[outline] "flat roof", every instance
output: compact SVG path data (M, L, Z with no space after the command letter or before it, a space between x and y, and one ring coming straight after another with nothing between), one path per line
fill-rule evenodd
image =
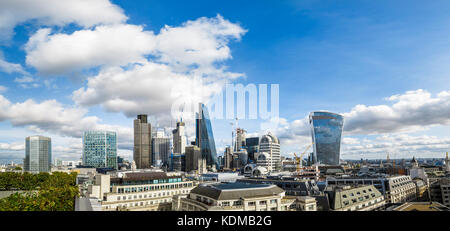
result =
M244 189L261 188L270 187L273 185L267 184L253 184L238 182L234 183L216 184L210 185L218 189L223 190L231 190L240 189Z
M430 202L407 202L393 209L393 211L449 211L450 209L447 207L439 203L435 202L432 202L430 205Z

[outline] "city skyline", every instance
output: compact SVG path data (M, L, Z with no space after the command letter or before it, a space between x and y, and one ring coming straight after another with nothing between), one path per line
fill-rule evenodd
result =
M0 163L19 162L23 160L25 149L24 136L39 135L52 137L52 157L64 160L79 160L82 155L82 133L87 130L105 130L117 132L118 150L117 155L133 160L133 119L140 114L148 114L152 126L170 131L176 128L177 118L171 117L170 108L180 98L186 98L195 103L206 102L223 89L224 84L279 84L279 126L270 131L280 139L281 154L290 157L292 152L300 153L311 141L308 114L313 111L325 110L341 114L345 119L341 148L341 159L383 159L389 152L392 159L418 157L443 158L446 151L450 151L450 82L446 63L449 59L448 40L450 33L442 29L447 26L449 3L441 2L425 6L416 0L408 4L381 2L362 4L356 2L339 4L321 1L264 3L256 4L229 1L219 5L198 1L199 9L186 2L103 1L94 6L77 1L52 4L53 12L45 0L35 1L27 8L19 1L6 1L0 2L0 8L10 10L13 14L0 13L8 19L0 23ZM222 155L227 145L232 145L230 119L217 119L211 121L218 156ZM265 121L258 119L239 119L239 126L247 131L247 137L260 137L266 133L259 125ZM188 143L195 140L195 121L183 118ZM197 87L203 88L201 94L196 91ZM93 11L84 11L88 7L94 7Z

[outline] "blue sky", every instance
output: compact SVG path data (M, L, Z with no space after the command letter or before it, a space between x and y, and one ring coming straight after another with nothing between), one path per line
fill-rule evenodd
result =
M0 65L0 93L9 103L4 103L5 112L15 115L26 112L28 123L0 114L0 161L20 160L24 154L23 147L25 135L44 134L53 137L54 156L63 159L77 159L81 156L79 135L83 128L98 128L119 129L119 154L131 158L129 130L132 126L132 115L140 106L127 108L131 104L140 105L139 96L147 97L142 111L159 118L169 113L157 106L158 102L172 102L160 95L170 94L166 88L153 88L153 80L144 81L152 91L162 90L157 97L149 93L142 93L130 86L119 87L120 97L94 84L95 80L109 82L109 78L119 78L117 73L130 71L129 79L146 77L139 71L134 72L136 63L147 68L148 63L166 64L170 72L193 77L188 72L200 71L206 76L214 76L217 82L225 81L245 84L280 84L279 112L283 122L279 128L272 131L281 138L283 155L301 151L311 141L303 119L313 110L327 110L343 114L346 119L342 152L343 159L384 158L387 152L402 158L423 157L443 157L445 151L450 149L450 108L449 103L450 21L448 1L435 1L426 4L422 1L232 1L219 2L201 1L92 1L92 6L71 1L66 4L73 9L95 9L79 12L62 8L59 14L45 7L63 7L53 0L36 0L39 6L34 8L19 1L0 2L0 14L9 16L0 25L0 60L7 64ZM107 29L117 26L117 40L108 38L100 41L112 45L107 47L97 43L89 44L90 49L84 53L71 48L79 42L85 44L93 40L76 40L87 37L73 35L80 31L95 37L102 26ZM218 120L213 123L218 151L231 142L230 121ZM202 33L197 37L187 37L185 47L194 46L201 55L178 58L177 39L187 33ZM265 132L259 129L261 120L240 120L239 124L253 134ZM183 30L177 34L170 34L149 46L165 25ZM46 38L31 46L31 38L38 38L37 33L46 28L50 28ZM71 108L79 115L62 120L57 118ZM162 127L171 127L168 118L157 122ZM246 77L228 78L229 73L238 73ZM77 128L76 123L86 117L97 119L82 122ZM226 52L209 44L217 44L230 50ZM20 71L10 71L14 65L20 65ZM218 78L211 69L221 70ZM40 116L52 112L49 108L55 109L54 115ZM153 58L155 50L161 57ZM192 63L203 68L191 68ZM96 6L105 9L95 12ZM100 55L113 51L114 55ZM44 103L50 99L57 103ZM190 61L197 58L200 64ZM23 104L32 98L33 103ZM196 22L191 27L187 21ZM78 89L85 89L74 96ZM140 30L132 26L142 26Z

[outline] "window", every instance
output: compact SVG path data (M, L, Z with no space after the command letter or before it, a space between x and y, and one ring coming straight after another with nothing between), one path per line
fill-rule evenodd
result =
M255 206L256 204L256 202L248 202L248 206Z
M259 204L262 205L266 205L266 201L260 201Z

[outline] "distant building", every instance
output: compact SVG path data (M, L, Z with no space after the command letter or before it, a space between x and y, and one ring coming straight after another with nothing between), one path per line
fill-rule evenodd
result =
M217 156L215 143L212 128L210 119L207 107L203 104L199 102L199 112L197 113L196 124L196 145L201 148L203 158L206 158L207 164L210 168L218 168L217 163Z
M185 172L186 170L186 161L185 157L187 157L183 154L172 154L171 157L171 170L174 171L180 171Z
M110 168L117 169L117 136L115 132L107 131L86 131L83 135L83 149L82 162L84 166L89 166L97 168Z
M246 138L246 140L245 145L246 143L245 149L247 150L249 162L254 162L255 160L255 154L259 152L259 137L252 137L250 138Z
M233 165L233 155L231 147L227 147L225 148L224 159L224 169L232 169Z
M185 123L181 121L176 123L177 128L172 131L173 135L173 153L180 154L184 154L185 152L186 143L185 128Z
M311 196L320 194L320 190L315 180L300 180L293 177L280 178L268 177L252 177L250 178L244 178L236 180L239 182L254 184L269 184L276 185L286 191L286 195L293 196Z
M269 133L263 136L262 137L260 141L259 148L259 152L256 158L258 167L259 166L266 167L269 172L276 172L281 170L281 162L280 143L278 138L269 132Z
M152 164L152 131L151 124L147 120L147 115L143 114L137 116L137 119L134 120L134 137L133 160L135 161L137 169L143 169L150 168Z
M202 157L200 148L196 146L187 146L185 150L185 162L186 160L185 171L188 172L195 171L200 174L202 174L206 172L206 159Z
M246 144L246 132L245 130L241 128L237 128L236 131L236 138L235 151L239 151L245 148Z
M30 136L25 138L25 152L24 167L24 171L35 172L50 172L51 170L52 149L51 148L51 138L42 136Z
M164 165L167 165L171 150L170 142L170 138L165 136L163 132L159 130L156 134L156 136L152 138L152 164L153 166L160 167Z
M311 127L311 131L312 137L314 154L318 162L322 164L329 165L339 165L340 155L340 150L341 138L343 127L343 117L339 114L328 112L311 112L309 116L309 122Z

